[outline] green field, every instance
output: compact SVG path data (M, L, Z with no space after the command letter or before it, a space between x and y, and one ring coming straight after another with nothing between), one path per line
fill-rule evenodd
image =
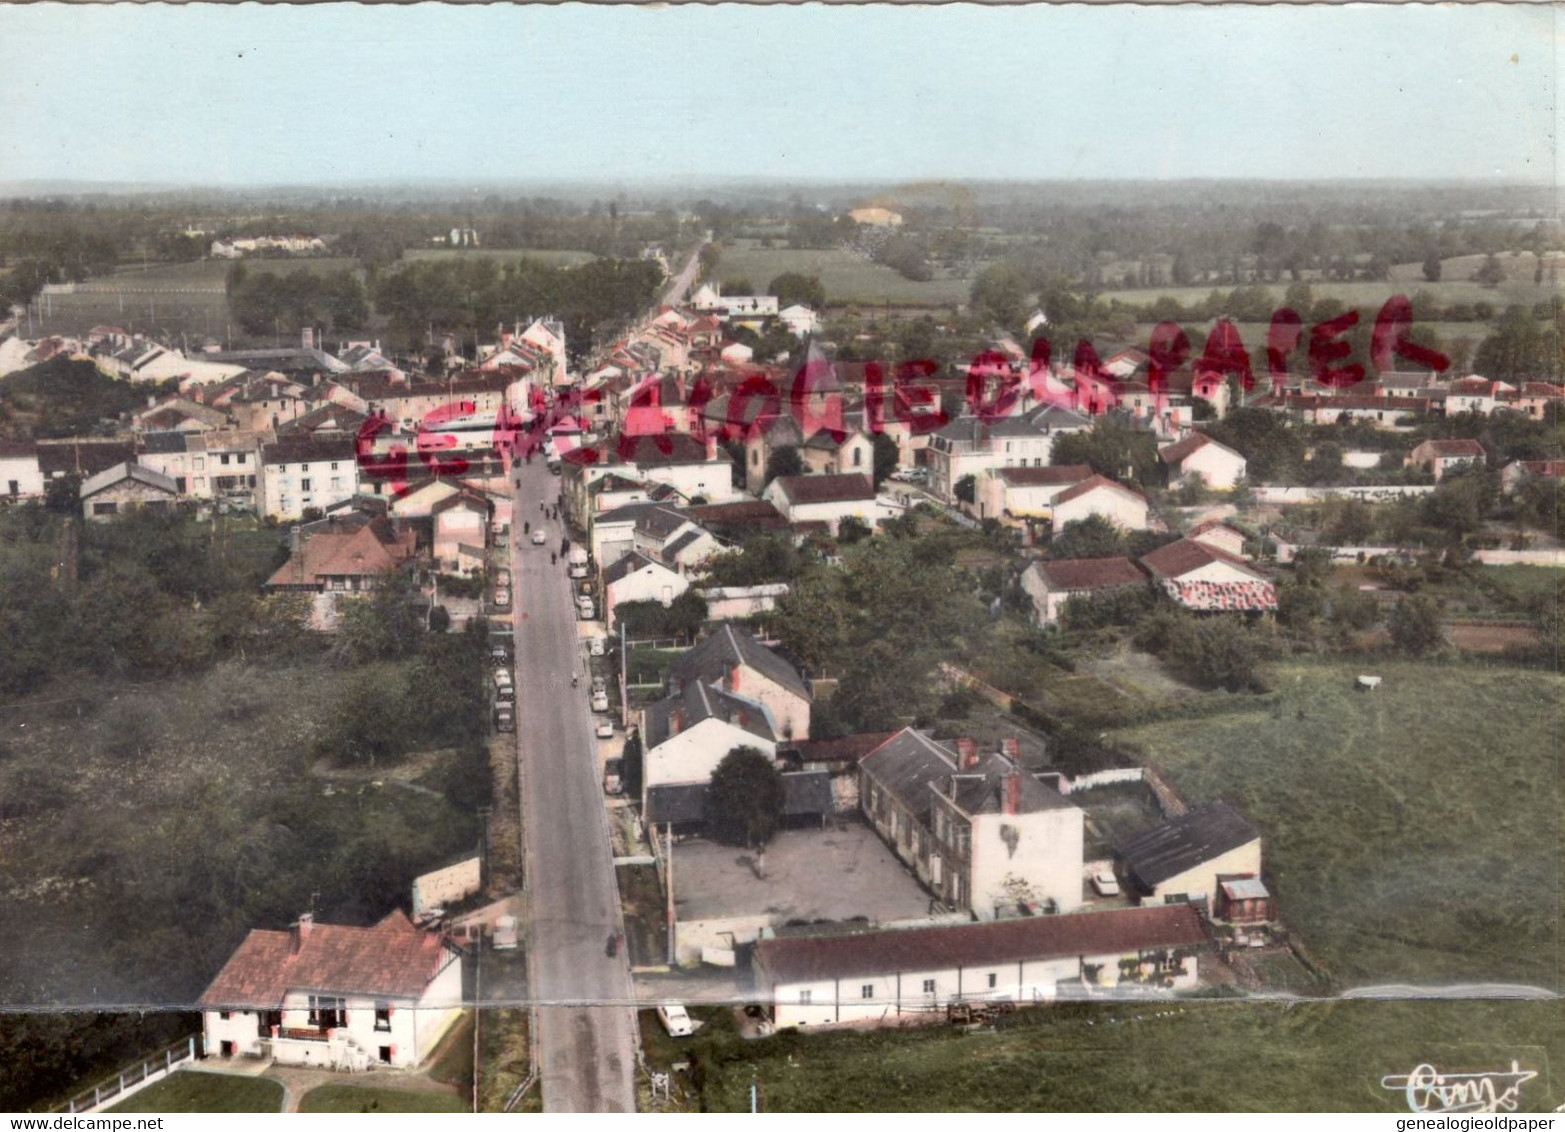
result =
M99 287L119 286L128 289L143 287L225 287L228 272L235 263L242 264L248 272L286 274L302 271L324 274L344 270L359 270L359 261L354 257L315 257L243 258L238 260L210 259L180 263L153 264L145 267L133 264L121 264L112 274L87 280L82 286Z
M279 1112L282 1108L284 1092L281 1084L273 1080L191 1070L180 1070L112 1106L105 1111L135 1113L186 1112L214 1113L227 1112Z
M1369 661L1281 665L1272 678L1281 702L1270 708L1135 727L1114 734L1163 768L1190 800L1223 797L1242 809L1263 831L1267 873L1284 916L1344 986L1501 981L1562 988L1561 903L1565 874L1559 739L1565 677L1529 668ZM1384 676L1382 688L1368 694L1354 690L1354 677L1363 670Z
M404 253L404 260L486 259L490 259L503 263L530 260L554 266L576 266L598 258L592 253L579 250L543 249L494 249L490 248L456 249L435 247L409 250Z
M322 1085L303 1095L298 1110L305 1113L424 1112L461 1113L471 1111L471 1106L452 1092L419 1091L349 1085Z
M885 265L878 264L847 249L814 250L724 246L717 270L720 281L746 279L756 288L764 290L777 275L793 272L820 277L829 305L842 305L851 303L950 306L968 301L972 280L967 277L941 277L937 268L937 277L929 282L912 282Z
M762 1111L1292 1111L1408 1112L1404 1090L1383 1087L1381 1077L1404 1074L1425 1061L1448 1073L1509 1069L1512 1058L1539 1076L1520 1087L1518 1112L1548 1112L1565 1097L1555 1070L1565 1056L1565 1014L1556 1003L1450 1002L1224 1003L1189 1001L1174 1004L1066 1005L1022 1011L997 1032L962 1033L945 1027L897 1031L784 1034L748 1043L735 1036L729 1012L695 1012L713 1019L696 1037L672 1043L644 1028L650 1064L659 1069L694 1054L702 1069L699 1082L678 1073L680 1108L747 1112L754 1080Z

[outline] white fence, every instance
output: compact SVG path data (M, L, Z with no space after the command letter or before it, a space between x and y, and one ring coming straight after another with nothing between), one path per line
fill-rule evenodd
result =
M72 1096L68 1102L54 1111L76 1114L97 1112L103 1107L117 1102L164 1078L184 1065L195 1062L202 1039L193 1035L95 1085Z
M1356 499L1371 502L1428 494L1435 490L1435 485L1370 485L1310 487L1300 486L1288 487L1258 486L1252 489L1254 497L1260 502L1281 504L1313 502L1332 497Z
M1141 782L1145 776L1143 767L1108 769L1084 774L1073 779L1065 778L1061 779L1062 793L1067 796L1079 791L1102 786Z

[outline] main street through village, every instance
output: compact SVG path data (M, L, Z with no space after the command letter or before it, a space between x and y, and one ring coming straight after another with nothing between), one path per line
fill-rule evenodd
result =
M609 832L589 712L585 657L576 630L577 616L563 558L551 565L565 535L562 522L545 522L548 542L540 547L521 537L513 554L515 609L516 721L523 830L529 976L533 998L539 1003L537 1040L543 1101L547 1111L634 1111L637 1031L627 948L619 947L611 958L605 943L622 925ZM544 521L538 503L555 504L559 482L538 458L512 470L518 484L513 529ZM580 686L572 687L572 673L582 673Z

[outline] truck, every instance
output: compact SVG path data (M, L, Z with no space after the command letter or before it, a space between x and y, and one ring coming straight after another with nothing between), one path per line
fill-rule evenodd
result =
M497 918L494 925L492 945L495 950L509 950L516 949L519 944L518 919L514 916L504 915Z
M568 576L573 579L580 579L588 577L588 553L585 547L578 545L571 548L568 554Z

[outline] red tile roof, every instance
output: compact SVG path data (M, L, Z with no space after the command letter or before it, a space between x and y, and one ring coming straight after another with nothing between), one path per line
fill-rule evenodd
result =
M1054 502L1056 506L1073 500L1097 490L1105 488L1115 490L1145 502L1147 498L1136 490L1100 475L1094 475L1087 479L1074 485L1055 497Z
M1036 567L1051 591L1091 590L1146 583L1147 577L1140 567L1124 556L1091 559L1074 559L1037 562Z
M318 586L335 577L371 577L391 571L414 553L416 535L411 529L395 531L385 519L377 519L349 531L323 531L303 537L301 549L277 570L266 585L275 587Z
M1140 562L1158 575L1169 578L1178 578L1192 571L1216 562L1221 562L1237 568L1258 579L1264 578L1246 560L1213 546L1186 537L1157 549L1142 557Z
M875 492L870 478L862 474L823 474L780 477L775 481L791 504L806 504L874 500Z
M1059 466L1002 468L997 472L1007 484L1013 486L1049 486L1063 484L1074 484L1091 478L1094 473L1089 465L1060 465Z
M252 930L199 999L201 1008L279 1008L289 991L312 991L338 995L357 994L396 998L417 998L453 955L438 934L416 928L399 909L371 928L318 924L286 931Z
M774 984L815 982L860 975L939 971L956 967L984 966L1033 960L1134 954L1142 949L1200 946L1208 939L1195 906L1184 904L1033 917L957 926L871 932L827 937L788 937L763 940L757 946L757 960Z
M1418 448L1427 450L1428 454L1439 458L1468 457L1482 458L1486 451L1477 439L1445 439L1424 441Z

